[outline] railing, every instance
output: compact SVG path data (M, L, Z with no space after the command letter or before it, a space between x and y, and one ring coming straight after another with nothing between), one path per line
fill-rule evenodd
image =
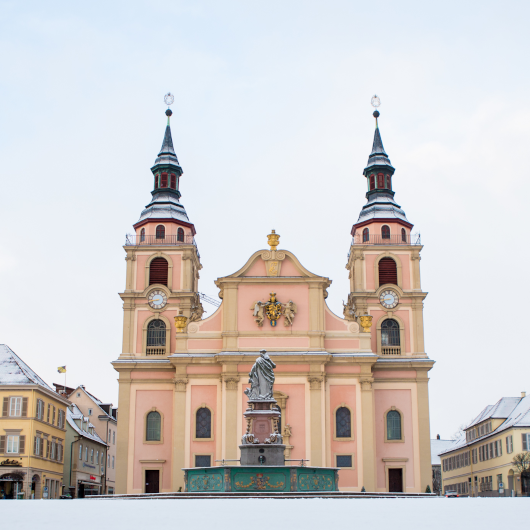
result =
M382 352L381 350L382 355L401 355L401 347L399 346L382 346Z
M407 235L392 235L384 237L380 234L370 234L367 236L360 232L355 234L352 240L352 245L421 245L421 234Z
M161 246L168 245L188 245L192 244L196 246L196 243L192 235L185 235L180 237L176 235L166 235L162 239L152 235L135 235L127 234L126 239L125 246L146 246L157 245Z
M154 347L147 347L146 350L146 354L147 356L152 355L165 355L166 353L166 347L164 346L158 346Z

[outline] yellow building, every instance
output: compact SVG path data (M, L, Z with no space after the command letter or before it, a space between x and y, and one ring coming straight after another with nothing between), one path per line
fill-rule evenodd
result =
M0 419L0 498L16 498L22 494L25 498L58 498L62 492L66 411L69 402L50 387L6 345L0 345L0 400L2 404L2 415Z
M497 496L530 495L530 477L522 476L513 466L513 456L530 450L530 398L523 392L520 398L508 397L502 398L494 405L489 405L465 428L464 433L450 448L440 454L442 466L442 491L457 491L460 495L475 496Z

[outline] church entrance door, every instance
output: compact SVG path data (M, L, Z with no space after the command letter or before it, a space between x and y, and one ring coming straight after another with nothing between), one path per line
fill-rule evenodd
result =
M159 493L159 470L145 470L145 493Z
M403 492L403 478L402 473L403 471L400 467L395 469L388 469L389 485L389 492Z

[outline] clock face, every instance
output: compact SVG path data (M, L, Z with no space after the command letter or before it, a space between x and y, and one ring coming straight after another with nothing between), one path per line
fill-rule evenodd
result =
M381 293L380 298L380 303L386 308L390 309L394 308L398 305L399 299L397 293L391 290L386 290Z
M154 309L162 309L167 303L167 296L163 291L159 290L155 290L150 293L148 297L148 302L150 306Z

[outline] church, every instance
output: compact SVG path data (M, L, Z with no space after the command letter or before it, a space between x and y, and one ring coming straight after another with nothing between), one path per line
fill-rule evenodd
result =
M222 461L235 465L239 460L250 371L261 350L266 350L275 365L274 395L280 415L279 426L286 448L286 464L339 467L339 489L345 491L400 492L424 492L431 483L428 374L434 363L424 351L423 304L426 295L420 281L420 241L401 206L395 201L394 168L384 149L376 109L373 145L363 172L367 187L367 200L351 230L352 240L346 267L351 284L342 316L334 314L325 303L331 279L310 272L311 263L302 264L292 252L281 248L280 233L256 234L267 247L256 250L235 273L215 280L221 302L215 313L205 318L198 284L201 262L195 241L196 230L181 201L181 178L184 173L173 146L169 107L162 147L152 168L152 198L134 225L134 234L126 236L126 288L120 295L123 301L123 348L120 357L112 363L119 376L119 409L116 493L170 492L184 489L184 468L215 466Z

